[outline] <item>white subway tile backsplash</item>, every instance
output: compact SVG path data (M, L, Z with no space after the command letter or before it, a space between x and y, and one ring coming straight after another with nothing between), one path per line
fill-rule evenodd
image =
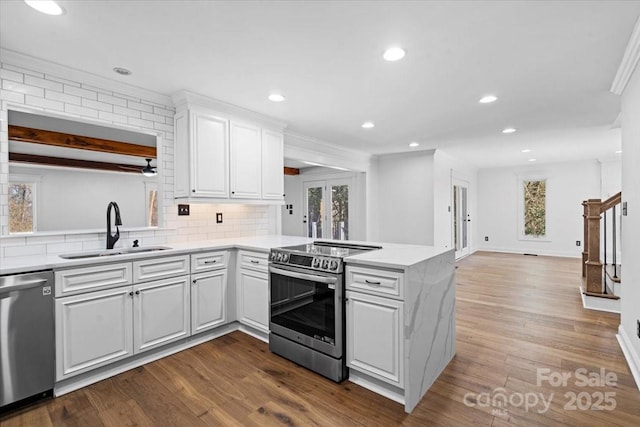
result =
M119 114L115 114L110 112L103 111L99 111L98 116L100 119L118 123L127 123L127 117L123 115Z
M139 110L143 112L151 113L153 111L153 107L151 105L143 104L139 102L128 100L127 105L128 108Z
M104 102L107 103L112 104L115 106L126 107L127 105L127 100L123 98L111 95L104 94L102 93L98 93L98 101Z
M44 96L44 88L36 87L17 82L11 80L7 80L3 79L2 82L2 89L10 91L22 93L26 95L32 95L42 97Z
M100 111L111 112L113 111L113 105L103 102L87 99L82 99L82 106L89 108L92 108Z
M79 106L68 104L66 104L64 110L65 112L85 117L96 118L98 117L98 111L94 109Z
M0 78L17 82L22 83L24 82L24 75L21 73L6 69L0 69Z
M78 87L68 85L64 85L63 92L74 95L79 96L84 99L89 100L97 100L97 92Z
M53 110L62 111L64 107L64 103L61 102L30 95L26 95L26 99L25 100L28 105L33 106L41 107L41 108Z
M173 105L164 105L59 77L2 64L0 69L2 81L0 118L6 122L8 104L42 108L78 116L125 124L147 131L159 131L163 133L158 150L162 155L163 182L162 189L164 229L126 232L121 232L121 238L116 247L130 246L136 238L143 245L168 244L187 241L268 234L270 221L270 210L264 206L248 206L228 204L191 204L191 216L178 218L173 192L174 143L173 120L175 109ZM0 237L0 257L39 255L100 249L105 247L105 233L71 233L67 234ZM0 130L0 235L8 234L7 185L4 178L8 176L8 132ZM224 212L224 224L215 223L215 212Z
M60 92L62 92L63 88L63 84L53 81L38 77L28 75L24 75L24 83L31 86L35 86Z
M81 98L77 96L51 90L45 88L45 98L70 104L81 105Z

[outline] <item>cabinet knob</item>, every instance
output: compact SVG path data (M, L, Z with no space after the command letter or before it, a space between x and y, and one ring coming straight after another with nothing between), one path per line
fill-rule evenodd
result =
M231 194L235 194L235 191L232 191Z
M129 292L129 296L133 296L133 292Z
M140 291L138 290L134 292L136 293L134 294L139 295L140 293Z
M195 279L192 281L194 285L195 283L196 285L197 280Z
M194 193L197 191L194 189L192 189L192 192Z

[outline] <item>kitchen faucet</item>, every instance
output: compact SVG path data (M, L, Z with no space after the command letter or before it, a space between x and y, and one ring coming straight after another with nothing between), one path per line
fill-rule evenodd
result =
M107 210L107 228L106 245L106 249L113 249L114 245L120 237L119 232L118 226L122 225L119 208L116 202L113 201L109 203ZM112 235L111 232L111 208L113 207L115 211L115 219L116 233Z

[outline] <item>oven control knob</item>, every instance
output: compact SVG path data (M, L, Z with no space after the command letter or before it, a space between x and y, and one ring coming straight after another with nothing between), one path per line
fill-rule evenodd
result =
M330 263L330 270L337 270L338 266L338 262L336 260L332 260Z
M323 259L322 262L322 269L328 269L329 265L329 261L327 259Z
M276 259L276 254L275 252L271 252L270 254L270 258L272 261Z
M278 262L282 261L283 255L282 253L277 253L276 259Z
M288 262L289 258L289 254L288 253L284 253L282 257L282 261L284 262Z
M319 268L321 264L321 260L317 258L314 258L313 261L313 265L312 263L313 268Z

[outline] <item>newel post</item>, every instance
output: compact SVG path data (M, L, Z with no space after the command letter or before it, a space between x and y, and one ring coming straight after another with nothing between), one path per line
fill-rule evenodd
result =
M601 294L603 293L602 274L602 265L600 261L600 232L601 210L601 199L587 199L585 208L586 214L588 239L586 242L587 248L587 258L585 263L586 281L586 292Z
M583 238L582 245L583 243L582 260L582 277L586 277L586 263L588 259L588 246L589 238L588 229L589 231L588 222L588 208L587 201L582 201L583 211Z

